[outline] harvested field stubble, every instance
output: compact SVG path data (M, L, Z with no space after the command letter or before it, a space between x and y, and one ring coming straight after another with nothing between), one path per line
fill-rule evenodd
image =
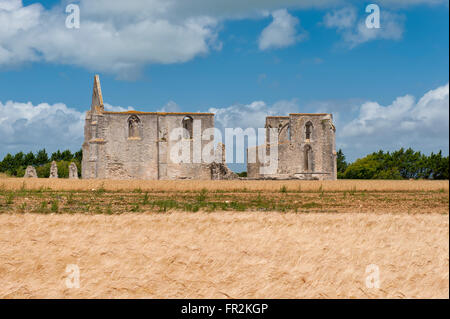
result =
M6 214L0 215L0 249L1 253L0 276L0 298L70 297L179 298L348 298L449 298L449 226L448 215L432 214L413 215L369 214L302 214L267 212L218 212L213 214L197 213L98 215L72 215ZM80 267L80 289L65 287L66 267L70 263ZM366 283L366 266L376 264L380 272L380 288L367 288Z

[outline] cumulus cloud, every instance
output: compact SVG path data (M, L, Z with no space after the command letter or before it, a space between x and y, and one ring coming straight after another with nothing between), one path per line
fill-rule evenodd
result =
M343 38L345 44L351 48L353 48L360 44L377 39L383 39L398 40L402 38L404 31L404 22L405 18L403 15L390 12L386 10L381 10L380 17L380 28L367 28L365 19L368 16L364 15L362 19L358 20L356 9L353 7L345 7L328 13L324 16L323 23L327 28L336 28Z
M0 68L13 66L28 62L40 61L79 66L92 71L116 74L121 78L136 78L144 66L151 64L183 63L199 56L204 56L212 50L221 50L222 44L219 39L219 32L224 21L251 17L262 18L265 12L273 12L274 21L265 30L261 36L260 49L281 47L293 44L306 34L296 34L295 26L299 27L297 19L288 14L285 8L297 10L333 8L351 3L347 0L250 0L246 1L230 0L221 2L206 0L133 0L121 1L99 0L79 0L81 19L81 29L66 29L65 24L66 17L65 6L69 1L64 0L50 9L46 9L38 3L24 6L21 0L0 0ZM344 33L349 42L356 44L375 38L399 38L401 26L396 16L387 19L388 30L367 32L355 25ZM448 2L441 0L385 0L381 3L387 7L415 5L426 3L439 4Z
M262 32L259 39L259 50L266 50L272 48L281 48L286 47L292 45L306 37L306 32L302 30L299 34L297 30L299 23L299 19L289 14L286 9L280 9L272 13L273 20Z
M235 128L239 127L244 129L249 128L263 128L265 125L265 120L266 116L277 115L283 116L292 113L298 112L298 102L295 100L282 100L270 105L263 101L255 101L248 104L234 104L230 106L219 108L210 108L208 111L215 114L215 121L216 125L219 129L230 128Z
M208 53L211 46L217 47L216 19L204 16L197 16L175 19L165 15L165 3L160 1L147 2L148 11L138 12L139 6L131 7L129 14L107 15L108 9L117 7L111 2L80 1L81 26L78 30L65 28L66 15L62 6L48 11L39 4L23 6L21 0L1 1L0 11L0 65L13 65L31 61L42 61L75 65L98 71L115 73L125 78L136 77L143 65L154 63L175 63L187 61L199 55ZM151 10L152 14L145 14Z
M313 112L329 112L333 114L337 130L337 147L342 148L350 161L379 149L388 150L410 147L425 152L435 152L441 149L448 154L449 142L449 83L445 85L429 91L417 100L411 94L396 98L391 104L385 106L373 101L359 102L355 101L318 101L300 107L298 100L282 100L272 104L261 101L256 101L246 104L235 104L223 107L211 108L207 111L214 113L216 126L224 133L224 128L264 128L266 116L285 115L302 111ZM36 104L8 101L4 103L0 102L0 155L4 155L8 152L14 153L20 151L35 151L44 147L49 151L68 148L75 151L81 147L83 140L84 114L61 103L51 105L47 103ZM180 111L179 105L170 100L161 110L168 111ZM112 106L105 103L106 110L123 111L134 109L129 107Z
M181 108L179 107L177 103L171 100L165 104L162 108L157 111L159 112L181 112Z
M336 28L340 30L350 28L354 26L356 19L356 10L352 7L348 7L333 11L328 13L324 16L324 25L329 28Z
M126 108L119 106L114 106L107 103L104 103L104 108L106 111L119 112L123 112L127 111L134 110L134 107L130 106L126 107Z
M83 139L84 114L74 109L68 108L65 104L59 103L51 105L46 103L34 105L30 102L26 103L8 101L5 103L0 102L0 153L15 152L22 151L27 152L31 150L35 151L44 147L51 151L58 149L71 149L75 151L80 149Z
M365 102L360 107L357 117L346 124L338 132L338 140L344 148L352 148L357 151L364 150L364 153L385 149L394 149L402 147L411 147L430 152L441 149L448 152L449 142L448 138L449 132L449 83L428 92L416 102L414 97L410 95L399 97L393 101L390 105L384 106L376 102Z

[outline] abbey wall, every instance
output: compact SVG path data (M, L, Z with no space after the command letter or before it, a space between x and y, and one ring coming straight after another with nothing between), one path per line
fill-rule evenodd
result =
M83 146L83 153L82 174L83 178L117 179L212 179L211 167L200 158L194 161L193 156L194 139L200 143L202 149L208 141L202 141L201 134L205 129L214 127L214 113L180 113L146 112L129 111L125 112L109 112L104 110L99 79L97 75L95 79L91 110L87 112L85 123L85 140ZM175 128L185 128L190 136L183 136L190 148L190 159L184 163L175 163L171 160L170 151L173 143L169 137L170 132ZM199 120L201 124L201 130L199 136L194 136L193 126L194 120Z
M248 162L247 167L248 177L256 179L263 178L291 179L332 180L337 179L337 170L335 144L335 129L332 119L332 114L310 114L302 113L300 114L291 114L288 116L271 116L266 118L266 144L256 147L256 149L249 149L248 152L254 152L256 159L255 163ZM277 165L275 170L268 173L261 173L261 167L268 166L263 158L270 159L270 153L274 147L277 147ZM270 139L270 130L273 130L278 137L274 144Z
M82 169L82 179L136 179L157 180L186 179L232 179L239 178L225 164L225 146L220 143L216 148L212 147L209 153L203 151L214 144L214 135L204 131L214 128L214 113L187 113L141 112L137 111L115 112L105 111L104 107L99 78L95 75L91 109L86 114L84 134ZM247 173L249 179L308 179L331 180L336 179L337 173L335 145L335 130L331 114L291 114L287 116L270 116L266 118L266 144L247 150ZM271 170L262 170L267 164L266 159L273 150L273 146L277 149L276 158L272 161L276 168ZM180 141L189 156L180 161L176 154ZM172 133L179 131L179 136L174 139ZM205 140L204 136L211 136L211 140ZM271 134L277 137L271 140Z

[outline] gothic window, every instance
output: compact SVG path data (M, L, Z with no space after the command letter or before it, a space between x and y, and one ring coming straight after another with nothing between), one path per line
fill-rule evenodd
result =
M192 139L193 137L193 121L192 117L188 116L186 116L182 121L183 133L183 137L187 139Z
M311 122L307 122L305 126L305 138L307 139L311 139L313 126Z
M266 142L268 145L271 141L270 140L270 132L272 128L271 125L267 125L265 126L266 132Z
M279 127L279 140L280 142L284 142L290 140L290 127L289 123L287 123L283 126L280 122Z
M128 120L128 137L131 138L136 138L140 137L139 127L140 123L140 119L137 116L133 115Z
M304 167L305 171L311 171L312 169L313 158L312 155L312 149L310 145L306 145L304 149Z

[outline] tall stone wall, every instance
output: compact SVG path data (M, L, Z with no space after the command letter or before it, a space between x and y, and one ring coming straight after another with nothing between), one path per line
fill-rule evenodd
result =
M159 179L211 179L211 171L208 166L208 163L204 163L202 155L202 150L209 141L202 141L202 135L206 128L214 128L214 114L208 113L164 113L159 116L159 130L160 134L159 151ZM193 125L198 125L198 131L193 127L191 132L192 136L186 136L182 137L184 143L189 144L189 158L187 163L178 163L171 160L170 152L172 148L176 149L175 144L182 142L179 140L171 140L170 135L175 129L183 127L183 119L191 119Z
M260 169L263 165L262 160L258 154L262 154L265 148L266 154L270 154L269 143L256 148L257 159L256 163L247 163L248 178L291 178L306 179L333 180L337 178L337 173L335 143L335 128L333 124L331 114L290 114L289 117L268 117L266 121L267 136L269 136L269 128L277 128L278 136L279 139L277 144L278 154L278 163L276 171L270 174L262 174Z
M121 112L103 112L99 114L90 112L86 118L85 142L83 146L83 178L122 179L211 179L211 171L207 164L202 163L202 157L198 163L193 163L193 150L195 141L199 143L199 153L201 157L203 146L209 141L202 141L201 134L205 129L214 127L214 121L213 114ZM178 141L171 141L169 134L175 128L181 128L183 120L187 117L192 118L193 122L198 121L201 125L201 130L199 136L183 137L185 143L190 143L190 160L186 163L179 163L171 161L170 150ZM134 129L130 129L130 120L136 123ZM129 130L133 130L132 135Z
M108 112L104 110L99 77L95 75L91 109L86 113L83 149L82 178L115 179L146 179L150 180L163 179L225 179L236 178L223 161L207 161L202 151L208 145L213 145L214 136L209 136L211 140L203 140L202 136L206 129L214 128L214 113L177 113L128 111L124 112ZM255 178L336 179L337 173L335 145L335 131L331 114L291 114L287 116L269 116L266 120L266 130L275 129L278 137L277 147L278 151L277 167L274 172L262 174L260 170L262 159L257 155L262 151L268 153L268 143L273 143L266 138L266 144L249 150L256 152L256 163L247 163L248 177ZM180 142L190 150L190 158L177 163L170 153ZM184 129L175 140L169 135L177 129ZM211 147L211 157L214 157L214 147Z

